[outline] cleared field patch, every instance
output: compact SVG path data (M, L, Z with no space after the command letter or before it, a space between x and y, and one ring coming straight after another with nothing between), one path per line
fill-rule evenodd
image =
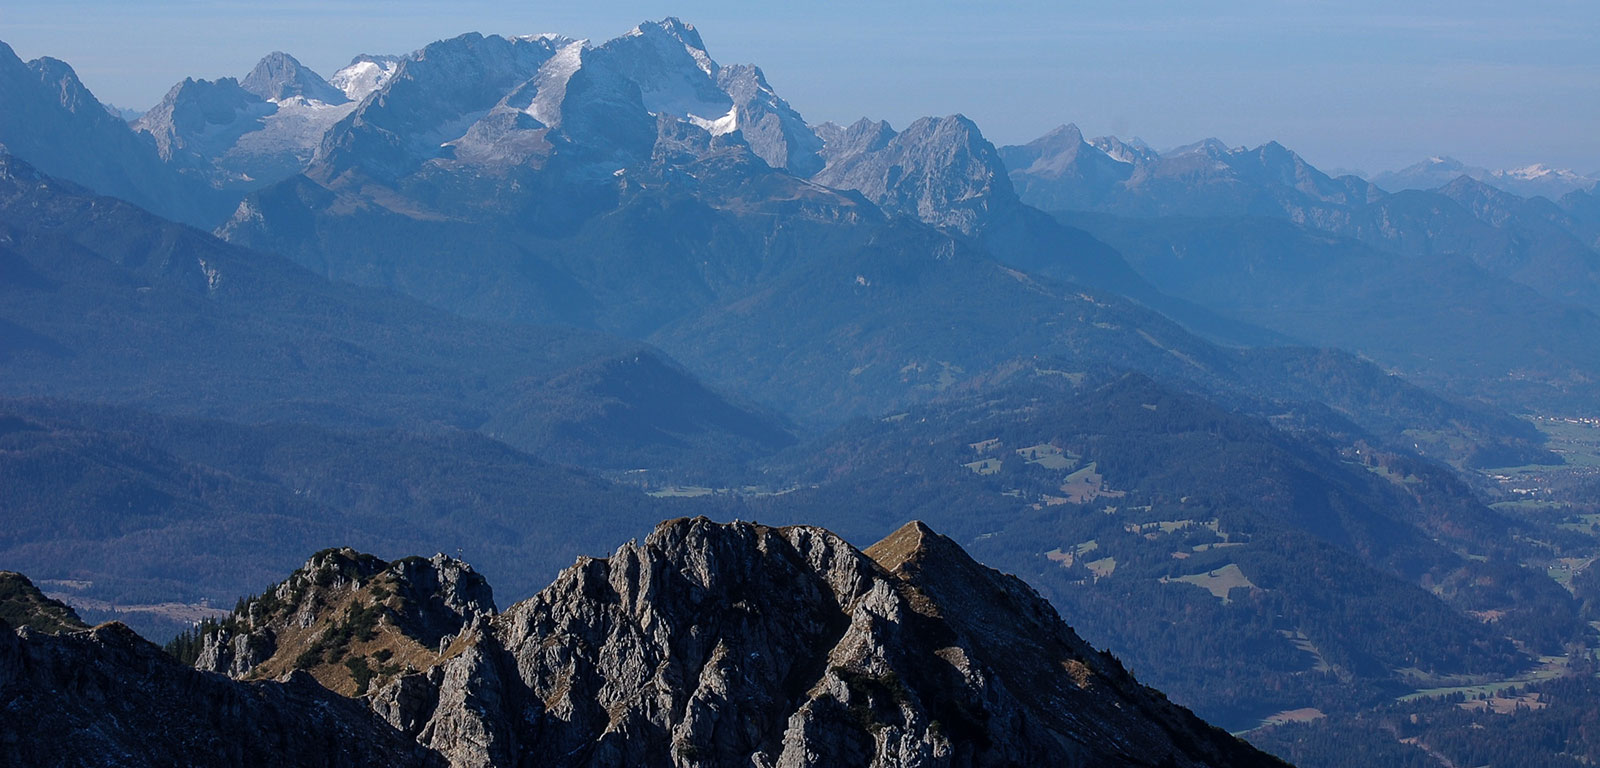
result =
M1081 372L1072 372L1054 369L1037 368L1034 372L1039 375L1051 375L1060 376L1067 379L1075 386L1082 384L1086 377L1086 374Z
M1229 592L1236 587L1257 588L1236 564L1230 563L1222 567L1203 573L1174 578L1166 577L1161 578L1162 583L1180 582L1195 585L1207 590L1225 604L1229 602Z
M1137 333L1152 345L1172 355L1178 359L1198 369L1204 369L1205 367L1187 354L1162 344L1153 336L1143 329L1136 329Z
M1117 562L1115 557L1108 557L1085 563L1085 567L1089 569L1098 578L1102 578L1107 577L1113 574L1117 566Z
M1548 576L1567 589L1572 590L1572 578L1580 571L1588 567L1594 562L1595 558L1572 558L1559 558L1548 565L1546 571Z
M1111 490L1104 488L1103 477L1097 471L1097 461L1091 463L1067 476L1060 489L1072 503L1083 504L1100 497L1111 498L1120 498L1126 495L1124 491Z
M725 489L719 489L697 486L672 486L649 492L648 496L659 498L693 498L711 495Z
M1419 686L1414 692L1396 698L1401 702L1460 694L1468 700L1497 697L1507 689L1559 678L1569 673L1570 660L1563 656L1544 656L1539 658L1540 664L1532 670L1505 678L1453 676L1433 676L1414 668L1405 668L1396 671Z
M988 458L964 464L962 465L978 475L990 475L998 473L1001 468L1001 460L993 458Z
M1081 543L1067 549L1057 548L1046 553L1046 557L1052 561L1060 564L1064 567L1070 567L1080 560L1086 555L1097 550L1099 546L1097 540L1089 540L1089 541Z
M1311 707L1282 711L1262 720L1262 726L1267 726L1291 723L1303 723L1312 722L1325 718L1326 714L1319 709Z
M1379 466L1366 466L1365 468L1370 472L1384 478L1393 484L1403 486L1419 484L1422 480L1414 475L1404 475L1394 472L1387 467Z
M1314 660L1313 671L1320 672L1326 672L1333 669L1317 648L1303 632L1298 629L1292 632L1285 630L1279 630L1280 634L1290 641L1296 648L1312 656Z
M1075 466L1077 462L1077 457L1064 452L1060 449L1047 443L1044 443L1024 448L1016 449L1015 453L1026 460L1028 464L1035 464L1050 470L1064 470Z
M1124 526L1129 533L1144 534L1156 533L1171 534L1192 526L1202 527L1220 535L1219 524L1216 519L1204 522L1193 520L1157 521L1142 523L1129 523Z
M1585 533L1592 533L1600 530L1600 514L1580 514L1567 521L1559 524L1559 528ZM1494 505L1497 509L1500 505Z
M1310 707L1282 711L1262 719L1255 727L1233 733L1234 736L1243 738L1248 734L1256 730L1285 724L1298 723L1307 723L1326 718L1326 714L1319 709Z
M1460 702L1456 706L1464 710L1478 712L1490 711L1496 714L1507 715L1516 713L1519 709L1532 710L1539 710L1547 707L1548 703L1541 700L1538 694L1527 693L1516 696L1510 697L1496 695L1486 699L1478 699Z
M1001 444L1000 438L991 438L968 444L968 447L972 450L981 455L992 451L998 448Z

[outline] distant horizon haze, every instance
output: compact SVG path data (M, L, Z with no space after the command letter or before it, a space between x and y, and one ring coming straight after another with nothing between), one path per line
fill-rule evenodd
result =
M182 78L242 77L267 52L286 51L326 78L359 54L403 54L466 32L509 35L552 32L599 42L622 34L640 22L674 15L697 27L716 62L759 64L776 90L811 122L885 119L898 129L922 115L966 114L995 145L1026 143L1063 123L1076 123L1087 136L1112 134L1166 149L1213 136L1232 146L1278 141L1326 171L1383 172L1439 155L1498 170L1540 164L1588 174L1600 169L1600 6L1564 0L1538 0L1517 6L1475 1L1450 3L1198 2L1179 9L1151 0L1069 7L1038 1L926 6L901 1L856 5L829 0L783 9L707 0L608 3L602 7L536 2L517 5L471 0L445 7L416 0L252 3L235 0L167 0L115 3L104 0L18 3L0 12L0 37L25 60L47 55L68 62L100 100L123 108L148 109Z

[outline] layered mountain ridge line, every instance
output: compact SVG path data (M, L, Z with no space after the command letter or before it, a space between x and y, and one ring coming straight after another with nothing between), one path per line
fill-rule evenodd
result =
M608 558L582 558L544 590L496 615L480 578L444 555L386 563L345 549L321 552L272 592L246 602L222 627L206 626L200 664L246 679L260 675L219 658L221 648L265 649L294 627L360 636L327 619L361 608L328 598L338 595L403 609L380 614L368 630L438 643L433 660L374 679L366 713L319 692L301 665L289 665L276 681L239 682L182 667L114 624L59 635L23 630L0 635L0 695L26 703L45 726L0 745L0 755L27 760L51 748L68 757L133 746L153 724L137 713L144 698L182 684L201 696L165 698L152 714L167 719L173 738L209 738L225 752L280 738L275 760L305 765L320 734L344 733L340 751L353 764L381 756L399 765L602 765L884 766L1057 764L1219 766L1282 766L1139 684L1112 658L1089 647L1026 584L975 563L956 544L914 521L863 552L820 528L686 519L663 522L645 540L624 545ZM402 618L407 584L453 619L426 627ZM254 701L230 722L206 711L219 696ZM134 753L156 762L175 755L173 739L146 741ZM287 653L278 647L259 655L264 666ZM85 694L103 697L93 710L76 703ZM73 676L66 664L94 671Z
M1001 147L1000 153L1021 199L1110 244L1158 289L1228 317L1241 318L1298 339L1357 351L1410 379L1434 388L1516 409L1557 409L1592 405L1597 394L1589 383L1600 363L1588 341L1600 329L1600 210L1584 187L1541 190L1503 184L1504 175L1460 172L1424 189L1397 187L1393 193L1355 175L1329 176L1278 142L1231 148L1214 138L1159 154L1109 137L1089 139L1069 124L1023 146Z
M1331 398L1314 383L1290 381L1254 361L1262 355L1215 348L1154 312L1117 297L1114 287L1084 289L1020 275L963 239L904 217L886 221L869 202L771 169L739 145L718 147L699 158L691 140L687 159L664 158L647 184L625 181L620 207L594 216L563 238L489 223L419 220L356 203L303 177L254 195L230 237L264 251L286 254L327 275L403 290L453 312L498 322L598 326L658 343L723 390L778 407L820 427L934 395L1040 352L1082 356L1085 365L1110 365L1199 380L1211 387L1255 389L1273 399ZM1039 214L1006 219L997 238L1062 280L1081 276L1089 286L1138 286L1141 282L1115 253L1075 230L1054 226ZM293 277L270 261L220 249L192 268L167 256L174 282L229 301L257 302L231 258L272 265L277 277ZM508 401L496 395L494 403L451 420L522 446L534 409L501 410ZM82 191L18 174L17 205L35 193L80 213L97 210ZM1379 425L1358 407L1349 414L1380 435L1421 427L1427 432L1486 431L1477 418ZM10 319L36 335L25 352L74 347L32 312ZM526 205L582 203L545 175L536 172ZM746 433L742 409L690 392L710 407L706 419ZM933 329L947 327L951 308L973 316L957 340L929 345ZM735 456L747 446L783 444L782 430L756 429L754 442L742 434L727 442ZM655 445L684 438L675 424L640 425ZM747 333L752 321L785 336L786 351ZM1377 373L1348 358L1346 379L1372 379ZM840 309L834 316L797 315L791 304ZM159 228L157 221L114 206L97 215L121 214ZM643 369L672 369L671 364L646 354ZM979 149L988 144L965 128L954 132ZM847 356L833 353L842 338L859 342ZM70 365L71 356L47 355L49 366ZM111 260L137 259L117 243ZM58 283L47 280L20 287L48 291ZM59 267L38 263L32 273L49 274ZM299 376L306 359L282 367ZM189 407L213 395L180 397ZM65 246L58 231L50 231L51 247ZM1028 317L995 316L996 306ZM370 424L376 413L350 414ZM1435 402L1416 411L1455 407ZM513 189L495 200L518 201ZM25 232L39 222L18 219ZM1418 390L1399 399L1429 398Z
M471 322L400 296L323 279L277 255L243 249L46 175L16 157L0 154L0 253L17 279L5 282L7 301L0 318L11 329L0 342L6 369L0 380L9 396L63 396L104 403L135 404L152 411L230 418L249 423L289 418L345 428L408 426L424 433L444 428L482 431L506 443L582 464L602 450L625 468L646 467L698 441L703 429L728 433L712 442L739 455L749 439L778 447L794 442L782 418L725 400L655 348L587 329ZM628 455L627 445L653 444L655 456ZM130 327L142 329L131 344L124 335Z
M779 214L787 221L860 222L882 215L902 216L980 241L988 257L1031 274L1125 296L1210 339L1248 346L1306 341L1352 347L1411 380L1510 410L1600 399L1592 383L1600 364L1576 332L1538 345L1524 341L1551 323L1505 311L1527 300L1523 286L1583 311L1579 323L1600 324L1600 224L1581 188L1549 206L1520 209L1515 220L1439 191L1390 194L1354 176L1329 177L1275 141L1250 150L1207 140L1165 153L1113 137L1086 140L1069 125L1024 148L995 148L961 115L918 120L899 133L883 123L811 125L776 93L757 67L718 65L693 26L668 17L599 44L556 36L461 35L403 56L360 56L326 81L283 54L271 54L241 83L195 81L195 109L205 117L189 160L172 164L182 140L157 108L143 119L176 175L171 190L135 190L142 201L172 198L154 209L191 221L199 208L232 211L208 220L227 239L288 256L329 277L399 290L460 314L499 321L574 324L672 344L687 327L706 328L697 312L722 312L758 291L738 266L683 247L684 239L657 235L654 283L674 286L671 302L608 280L647 273L634 265L580 263L572 254L600 223L613 232L650 227L630 205L676 191L723 217ZM1333 307L1334 318L1261 314L1170 279L1167 262L1151 258L1116 230L1082 218L1053 223L1033 206L1133 215L1265 215L1412 257L1405 280L1466 271L1465 283L1439 300L1468 300L1515 333L1479 350L1428 314L1429 345L1449 351L1440 359L1365 329L1360 308ZM106 160L123 176L155 180L162 173L125 173L147 137L111 141L109 123L89 146L129 146ZM79 181L90 177L47 146L24 154ZM973 370L969 360L893 360L895 369ZM754 381L723 380L749 397L778 404L779 393ZM322 118L292 117L297 104L320 106ZM218 194L186 198L199 178ZM72 104L94 100L81 85L69 89ZM602 245L621 250L646 248L621 237ZM248 156L275 169L228 166ZM718 225L696 220L700 233Z
M1024 347L1066 348L1093 361L1206 379L1218 353L1198 338L1172 338L1163 318L1092 321L1096 332L1077 335L1086 313L1072 308L1082 296L1099 310L1165 313L1240 337L1272 338L1160 294L1105 245L1018 202L993 146L962 116L924 119L898 133L885 125L858 125L856 140L821 132L820 169L808 180L778 168L737 131L721 133L695 123L729 103L713 73L727 73L672 24L646 25L639 32L592 48L552 38L515 39L469 36L436 43L364 105L360 124L336 127L307 175L252 193L219 233L232 242L281 253L331 277L400 290L455 312L485 319L591 325L657 343L717 384L821 426L929 397L1011 361ZM873 313L935 315L951 305L903 308L897 302L923 300L948 281L1023 312L1034 329L1055 337L1020 344L1015 338L962 341L960 353L904 354L923 341L859 337L894 333ZM749 335L750 324L790 323L795 311L785 303L838 307L850 316L819 318L775 355L770 340ZM435 80L460 81L460 72L481 73L482 93L442 90ZM1067 284L1057 291L984 262L1016 266ZM850 334L858 341L848 360L820 350ZM978 318L965 333L989 333L989 322ZM500 158L487 173L474 169L491 154ZM1128 325L1150 326L1145 334L1124 335ZM461 142L429 131L464 131ZM798 387L790 375L820 380ZM958 309L987 315L987 306ZM668 106L694 118L675 119Z

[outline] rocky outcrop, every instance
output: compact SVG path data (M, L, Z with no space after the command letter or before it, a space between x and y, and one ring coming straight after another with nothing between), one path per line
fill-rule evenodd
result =
M1085 140L1076 125L1064 125L1026 145L1002 147L999 151L1019 196L1030 204L1048 211L1080 209L1090 207L1110 193L1112 188L1130 177L1135 167L1145 156L1131 152L1129 147L1106 145L1128 159L1119 160Z
M863 552L820 527L720 524L698 517L664 522L642 542L630 542L605 559L583 558L541 592L497 616L481 576L445 556L388 563L350 550L323 551L269 594L246 602L224 626L212 628L199 666L238 677L275 678L277 682L240 682L183 667L118 624L50 638L29 630L0 632L0 757L33 765L56 748L75 761L132 765L193 764L420 765L432 760L458 768L497 766L978 766L1035 765L1276 767L1280 764L1140 685L1113 658L1090 647L1025 583L980 565L949 540L914 522ZM385 609L376 625L415 645L436 641L436 651L408 655L407 669L358 692L329 674L328 637L345 632L343 659L376 658L371 638L351 640L348 617L377 605ZM23 716L47 723L41 728L24 728ZM406 649L387 634L388 649Z
M736 65L720 69L717 74L718 84L730 96L736 109L736 126L757 156L774 168L786 170L798 177L809 177L821 169L824 163L820 155L823 143L802 118L767 82L761 68L751 65Z
M27 627L37 632L56 633L81 630L88 628L70 606L46 596L24 575L9 571L0 571L0 625L18 628Z
M306 68L291 55L281 52L273 52L262 59L240 84L243 89L267 101L279 101L295 97L318 101L331 105L343 103L350 100L343 91L334 87L314 72Z
M440 554L428 559L413 557L389 563L347 548L318 552L302 568L265 594L244 602L227 620L205 628L196 668L240 679L272 678L294 670L307 672L327 687L343 694L362 695L405 673L433 667L449 652L455 635L496 614L492 593L485 579L464 563Z
M398 678L371 696L374 710L457 767L508 765L535 755L551 766L1108 765L1241 766L1278 764L1135 682L1113 658L1090 649L1026 584L975 563L951 541L914 522L863 553L822 528L713 523L701 518L665 522L642 543L629 543L607 559L585 559L563 572L551 586L496 618L471 627L456 641L468 646L431 669Z
M132 123L135 129L154 137L163 160L218 189L246 191L287 179L305 169L328 131L357 107L355 102L289 55L277 51L263 58L242 81L226 77L214 81L187 79L173 87L159 104ZM367 72L358 62L352 65L375 83L385 72Z
M201 185L189 183L163 162L151 137L138 135L122 118L110 114L83 84L68 64L48 57L23 63L7 45L0 41L0 140L0 150L20 158L46 173L134 203L146 209L186 223L211 225L217 203Z
M1018 200L998 152L973 122L960 114L941 118L921 118L896 135L886 124L861 121L844 131L824 128L818 132L827 142L821 153L828 163L812 180L834 188L854 190L888 211L911 216L924 222L973 234L993 212L1014 208Z
M0 629L0 764L15 766L434 766L444 762L387 725L358 701L335 695L301 672L280 681L244 683L186 667L117 622L88 630L53 636L29 630Z
M327 181L352 171L389 182L413 172L429 161L452 153L444 144L461 138L471 124L492 110L503 98L538 74L540 67L571 41L557 38L504 38L473 33L430 44L400 63L394 73L348 117L330 129L322 139L311 175Z
M274 112L274 108L257 95L241 87L234 78L225 77L214 81L187 79L171 88L163 100L133 123L135 129L152 137L163 160L185 166L197 166L226 151L246 133L264 128L264 118Z

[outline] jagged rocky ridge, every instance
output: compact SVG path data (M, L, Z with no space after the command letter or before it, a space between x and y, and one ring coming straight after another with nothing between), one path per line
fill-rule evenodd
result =
M391 726L455 766L744 765L768 766L909 765L1280 765L1135 682L1116 660L1089 647L1025 583L975 563L953 542L914 522L863 552L821 528L714 523L698 517L664 522L643 542L626 544L607 559L580 559L549 587L497 616L471 570L444 557L387 564L347 551L325 551L268 595L242 605L228 625L208 637L198 665L246 679L276 673L290 651L281 642L297 628L339 635L339 618L368 606L399 604L377 585L437 584L438 620L422 629L393 612L383 614L373 635L406 634L419 649L406 671L375 679L367 701Z
M295 673L278 682L242 683L185 667L120 623L109 623L95 628L58 635L0 626L0 764L20 766L68 765L81 766L442 766L441 760L399 734L357 702L332 693L303 673Z
M0 41L0 140L0 151L25 158L45 172L93 188L103 194L119 197L173 219L191 223L209 222L221 213L202 191L163 163L150 136L137 134L123 119L108 112L65 62L46 57L23 63L9 46Z
M23 574L11 571L0 571L0 625L19 628L27 627L39 632L54 633L82 630L89 628L70 606L46 596Z
M897 134L886 123L863 120L846 129L824 129L838 139L825 145L828 163L814 178L826 186L858 191L885 209L910 215L924 222L971 234L991 211L992 206L1015 204L1016 198L1000 157L975 124L960 114L941 118L921 118Z
M271 679L296 670L308 672L327 688L346 695L364 695L375 680L380 684L402 673L436 666L462 628L496 614L491 590L483 577L461 562L440 554L430 559L411 557L390 563L347 548L319 552L286 581L249 602L225 622L206 626L195 667L243 679Z
M443 761L394 731L358 702L333 693L299 670L271 682L241 683L186 667L118 622L88 628L67 605L46 597L22 574L0 571L0 766L414 766L443 765Z
M1064 223L1083 228L1119 251L1155 288L1224 315L1248 320L1300 340L1359 351L1411 380L1473 398L1519 407L1565 408L1595 399L1589 327L1600 319L1600 227L1581 190L1552 199L1521 197L1464 174L1435 189L1389 192L1354 175L1330 176L1275 141L1254 148L1230 147L1213 138L1158 154L1108 136L1086 141L1075 126L1064 126L1028 144L999 149L1022 202L1052 212ZM1022 268L1048 274L1032 263Z
M159 103L131 124L135 130L154 138L162 161L212 187L238 193L283 180L306 168L330 128L357 108L360 99L386 81L397 66L397 61L361 56L334 76L344 87L336 87L286 53L275 52L263 58L242 81L227 76L214 81L187 79L173 87Z
M1588 224L1578 189L1558 204L1544 198L1525 199L1505 190L1500 177L1456 173L1429 191L1400 189L1394 195L1355 175L1329 176L1275 141L1254 148L1230 147L1213 138L1160 154L1128 145L1111 136L1085 141L1076 127L1068 124L1026 145L1002 147L999 152L1023 201L1049 211L1078 210L1133 217L1267 217L1348 238L1409 258L1464 256L1481 269L1529 285L1559 300L1597 308L1599 256L1586 241Z
M393 288L471 317L593 326L658 344L721 385L822 424L887 408L984 376L983 371L1065 341L1027 338L1010 317L1026 317L1025 327L1072 333L1071 355L1128 367L1191 374L1214 352L1192 337L1154 343L1156 319L1098 319L1089 332L1081 312L1039 323L1064 311L1050 281L1034 282L994 262L1073 285L1060 288L1070 307L1092 295L1095 306L1140 312L1118 295L1223 337L1261 343L1264 334L1163 296L1142 280L1112 249L1018 202L995 149L964 116L924 119L897 133L884 123L818 127L806 141L796 114L777 123L821 170L807 180L781 168L740 125L746 85L775 99L750 70L717 66L689 26L668 18L598 46L549 36L520 38L468 35L434 43L401 64L394 77L331 132L307 174L252 193L218 234L227 240L290 257L333 278ZM914 333L906 340L864 338L907 328L912 314L935 319L941 334ZM977 322L948 323L951 311L974 314ZM977 339L993 321L1001 338ZM964 298L933 297L945 289Z

